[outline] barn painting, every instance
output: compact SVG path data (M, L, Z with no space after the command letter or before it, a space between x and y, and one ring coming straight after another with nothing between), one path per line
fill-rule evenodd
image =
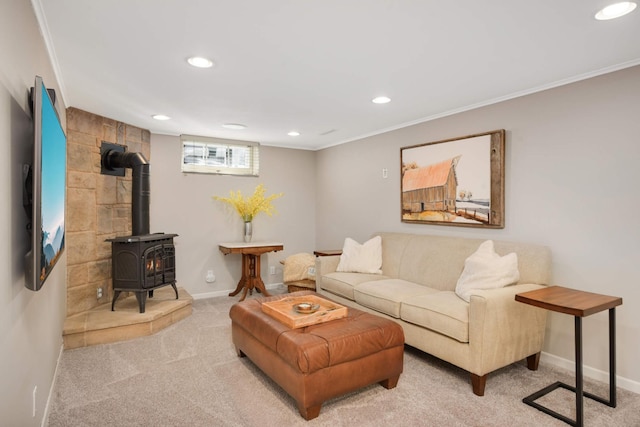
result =
M504 130L401 148L401 200L402 222L409 222L499 228L504 227L503 197L504 191Z
M436 211L455 211L456 205L457 177L456 179L455 167L461 156L455 156L457 157L423 167L411 168L406 170L403 176L402 187L403 185L403 210L411 212Z

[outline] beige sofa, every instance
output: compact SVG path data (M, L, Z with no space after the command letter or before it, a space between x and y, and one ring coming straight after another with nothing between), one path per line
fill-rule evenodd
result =
M382 239L382 274L368 274L336 271L340 256L317 257L316 262L316 291L338 302L389 318L399 323L404 329L405 343L437 357L470 372L473 391L476 395L483 396L488 373L512 363L526 358L529 369L537 369L545 331L547 311L514 301L515 294L536 289L549 282L551 263L550 250L543 246L522 243L494 241L496 253L502 256L512 252L517 254L520 279L516 284L497 289L473 291L468 304L454 292L467 258L477 250L483 239L476 239L397 233L377 233Z

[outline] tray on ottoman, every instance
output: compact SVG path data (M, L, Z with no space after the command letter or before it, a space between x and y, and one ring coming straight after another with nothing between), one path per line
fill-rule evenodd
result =
M404 335L401 326L391 320L349 307L345 317L300 328L291 328L265 313L262 306L272 302L300 296L308 301L312 296L326 300L321 304L336 304L312 291L302 291L291 294L246 300L233 305L229 314L232 321L232 340L239 357L246 356L295 400L300 414L307 420L318 417L322 402L377 382L386 388L394 388L403 369Z
M288 297L267 302L261 304L262 311L278 320L291 328L298 328L342 318L347 316L347 308L343 306L316 295L292 295Z

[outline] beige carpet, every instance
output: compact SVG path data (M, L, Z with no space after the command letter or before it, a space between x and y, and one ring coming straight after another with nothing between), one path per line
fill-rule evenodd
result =
M63 353L49 410L48 426L57 426L387 426L565 426L568 425L522 403L522 398L558 380L573 384L573 372L542 365L537 372L528 371L523 363L512 365L489 375L484 398L472 394L468 373L409 347L405 352L404 371L396 388L391 390L375 385L324 403L318 418L307 422L300 417L294 401L246 358L238 358L231 343L229 308L238 298L221 297L194 301L192 316L154 335L123 342L70 350ZM613 409L585 398L585 426L640 426L640 395L619 388L617 408ZM558 390L538 401L565 415L574 417L575 399L570 392ZM608 384L586 380L585 390L604 396L608 394Z

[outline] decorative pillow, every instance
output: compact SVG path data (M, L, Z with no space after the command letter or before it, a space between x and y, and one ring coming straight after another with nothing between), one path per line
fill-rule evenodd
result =
M377 274L381 274L382 259L381 240L381 236L377 236L361 244L350 238L346 238L344 244L339 264L336 271L341 272L351 272Z
M458 280L455 291L457 295L465 301L469 302L472 291L478 289L489 289L500 288L515 283L519 280L519 272L518 267L517 254L511 253L501 257L494 251L494 244L492 240L487 240L481 244L477 250L470 256L466 259L464 269Z

